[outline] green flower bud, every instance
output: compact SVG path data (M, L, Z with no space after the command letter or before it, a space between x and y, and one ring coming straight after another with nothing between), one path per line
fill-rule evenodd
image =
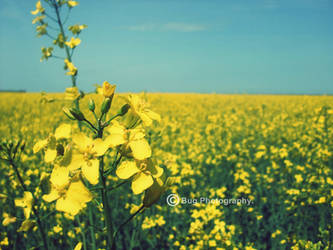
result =
M102 114L106 114L109 110L111 106L112 99L110 98L105 98L102 104L101 108L101 112Z
M63 110L64 114L70 119L72 120L76 120L77 119L73 116L68 108L64 107Z
M130 105L128 104L126 104L122 106L118 113L119 113L120 116L124 116L128 111L130 109Z
M90 111L93 112L94 112L95 108L95 103L93 99L90 99L88 105Z
M83 121L85 118L82 112L79 110L73 107L72 106L69 110L70 112L73 116L73 117L79 121Z

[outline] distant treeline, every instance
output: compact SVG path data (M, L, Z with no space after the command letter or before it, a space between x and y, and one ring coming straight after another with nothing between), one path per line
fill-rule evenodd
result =
M26 90L1 90L0 88L0 92L9 92L22 93L26 93Z

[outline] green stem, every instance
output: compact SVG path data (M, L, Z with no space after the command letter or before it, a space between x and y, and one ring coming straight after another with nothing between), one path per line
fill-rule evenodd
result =
M115 232L114 231L112 242L113 240L113 243L111 249L116 249L115 240L115 239L117 235L117 234L120 230L124 226L129 222L138 214L144 209L144 205L142 204L140 208L133 214L123 223L119 226Z
M87 250L87 247L85 234L83 230L79 216L75 217L77 218L77 222L79 225L79 226L81 233L83 244L83 249L86 250Z
M107 127L112 120L119 116L122 116L120 115L122 114L118 113L117 114L113 116L106 122L101 126L106 127Z
M96 250L95 234L94 229L94 223L93 219L92 206L89 206L89 212L88 210L89 216L90 232L92 244L91 243L92 247L92 250Z
M123 182L116 185L112 187L107 189L108 193L109 192L123 185L124 184L128 183L130 181L127 180Z
M91 128L96 132L98 132L97 128L88 120L86 119L82 120L87 123L90 127Z
M37 210L33 204L32 209L32 210L37 219L37 222L39 229L43 242L45 249L48 250L48 245L46 235L39 215L38 208ZM16 165L13 160L14 159L9 159L10 164L13 168L21 186L24 191L28 191L28 190L20 174ZM33 199L34 202L36 199L33 193L31 192Z
M57 22L59 26L60 30L61 33L64 39L66 38L65 32L63 26L63 22L62 24L61 17L59 11L59 7L56 1L54 0L52 1L56 14L57 18ZM72 62L72 56L67 45L64 46L68 62ZM72 83L72 87L76 87L76 76L72 75L71 77ZM79 101L77 98L74 102L75 106L79 111L80 109L79 105ZM78 121L78 125L81 132L81 125L80 121Z
M53 0L53 4L56 14L57 18L57 22L59 26L60 30L61 33L64 39L66 38L65 32L63 26L60 15L59 11L59 7L57 3L54 1ZM64 47L66 52L67 58L69 62L72 62L72 60L70 52L68 46L65 45ZM72 81L72 86L75 87L76 85L76 80L75 76L73 76L71 77Z
M107 230L107 249L110 249L110 247L112 244L112 230L113 232L111 221L110 211L107 193L106 177L103 176L104 170L104 157L102 156L99 157L99 162L100 176L103 188L101 191L101 195L102 199L104 216L105 221Z

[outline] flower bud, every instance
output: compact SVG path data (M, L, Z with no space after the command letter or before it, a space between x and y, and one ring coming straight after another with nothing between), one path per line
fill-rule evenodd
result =
M72 106L69 110L70 112L73 116L73 117L79 121L83 121L85 118L82 112L79 110L73 107Z
M101 112L102 114L106 114L109 110L111 106L112 98L105 98L102 104L101 108Z
M95 103L93 99L90 99L88 105L89 110L92 112L94 112L95 108Z
M144 199L143 200L143 204L146 208L150 207L160 199L160 198L163 194L169 187L175 183L175 181L174 177L166 177L166 175L164 173L160 178L156 178L153 185L145 191Z
M122 106L118 113L119 113L120 116L124 116L128 111L130 109L130 105L128 104L126 104Z
M104 97L109 98L111 98L112 100L115 91L116 85L112 85L107 82L108 81L104 81L103 84L102 88L102 92L104 96Z
M64 107L63 110L63 111L68 118L72 120L76 120L77 119L73 116L68 108Z

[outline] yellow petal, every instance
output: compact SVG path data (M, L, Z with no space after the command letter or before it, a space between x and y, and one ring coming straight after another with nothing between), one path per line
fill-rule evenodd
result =
M42 196L42 199L47 202L52 202L58 199L59 199L60 196L58 192L54 189L52 189L50 193Z
M114 147L125 143L126 141L124 137L124 135L118 134L113 134L109 135L109 136L105 138L105 141L109 147Z
M129 139L130 141L135 140L140 140L144 138L145 137L144 130L141 128L134 128L136 129L132 129L130 132L130 139Z
M69 169L65 167L63 167L55 166L52 171L50 179L50 181L56 188L60 189L69 184Z
M106 141L101 140L103 139L98 138L93 141L94 149L97 154L97 156L101 156L105 154L105 153L108 149L109 147L109 143Z
M74 250L81 250L82 248L82 242L80 242L75 246Z
M33 148L33 152L35 153L39 152L42 148L46 147L47 143L48 145L48 140L46 139L42 140L40 140L35 144Z
M85 163L84 155L80 153L75 152L72 154L71 161L68 166L69 170L72 171L73 171L82 167Z
M57 154L57 150L49 149L48 148L45 152L45 157L44 159L46 163L51 162L56 158Z
M114 121L112 124L112 126L108 128L108 132L111 134L105 139L107 143L108 143L110 147L114 147L125 143L126 142L125 137L126 132L125 131L125 127L119 124L118 122Z
M16 222L16 217L11 217L13 216L6 214L8 213L3 213L4 217L3 223L2 221L3 226L7 226L12 223Z
M118 167L116 171L116 175L120 178L123 179L127 179L129 178L140 171L135 162L133 161L123 161Z
M156 165L155 165L150 161L149 165L148 163L148 167L147 169L151 174L154 178L158 178L162 176L164 172L164 169Z
M68 138L70 137L71 131L71 125L69 124L64 124L60 125L56 130L55 133L55 137L57 140L63 138L69 139Z
M88 137L84 134L83 133L79 133L72 136L73 142L80 148L78 149L84 150L90 145L92 144L92 139Z
M70 186L67 191L65 198L63 197L59 199L58 200L56 204L56 208L58 211L62 211L68 213L73 216L74 216L82 209L86 206L86 203L92 200L92 195L89 191L80 180L75 182L72 182Z
M160 115L148 109L147 110L146 108L145 113L150 119L155 120L159 122L160 122L161 118Z
M93 197L89 190L88 190L82 182L80 179L79 181L73 182L71 184L67 192L67 196L74 201L76 201L80 203L86 203L91 201Z
M144 125L146 126L150 126L152 123L152 119L144 112L138 112L138 114L140 118L143 122Z
M82 171L83 175L92 185L96 185L99 181L99 163L98 159L93 159L88 162L85 163L82 167Z
M32 208L33 202L33 197L31 192L25 191L24 194L23 198L21 198L15 199L15 206L22 207L23 207L24 214L26 219L29 219Z
M61 198L57 200L56 206L56 210L68 213L71 215L75 216L82 208L81 204L77 202L74 201L74 202L70 199L66 197L67 198L62 197Z
M134 176L132 183L132 189L134 194L140 194L151 186L153 185L154 181L151 175L142 171Z
M148 143L145 139L141 139L141 140L132 141L128 144L132 151L133 155L134 158L138 160L142 160L150 157L151 155L151 149Z

